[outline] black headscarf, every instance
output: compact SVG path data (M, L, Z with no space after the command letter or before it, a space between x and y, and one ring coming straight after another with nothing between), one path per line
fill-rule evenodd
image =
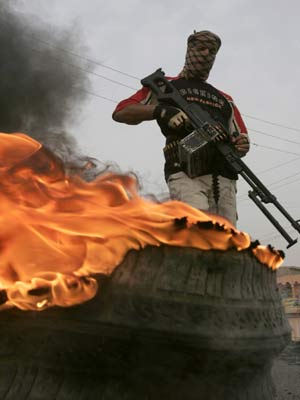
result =
M211 69L213 65L216 55L221 45L221 39L215 34L209 31L204 31L196 32L196 30L193 34L188 37L187 46L186 58L184 68L179 75L188 79L194 78L202 81L206 81L209 75ZM203 51L207 49L209 50L208 54L203 54Z

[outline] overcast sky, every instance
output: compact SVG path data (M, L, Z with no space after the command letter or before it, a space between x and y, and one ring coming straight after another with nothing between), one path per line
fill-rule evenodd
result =
M76 49L65 49L104 65L89 64L93 73L89 74L91 85L87 99L82 105L78 121L69 125L68 129L76 139L83 153L96 157L102 161L111 161L117 163L123 171L133 170L141 176L146 191L159 193L168 191L163 176L163 162L162 150L164 140L154 122L148 122L134 127L116 123L110 118L116 102L132 94L140 85L140 79L161 67L170 76L176 75L183 67L187 36L195 30L210 30L221 36L222 44L209 79L210 83L233 97L243 116L248 129L252 143L251 151L244 160L278 198L295 219L300 219L299 189L300 179L299 65L300 57L300 30L299 26L300 4L298 0L281 1L277 0L212 0L208 1L196 0L152 0L148 2L143 0L20 0L16 2L19 12L53 26L53 36L60 27L73 25L82 38ZM263 244L271 244L284 251L287 244L247 196L248 185L240 178L238 188L238 207L239 217L238 228L247 232L255 239L260 239ZM287 251L284 265L300 265L300 242ZM111 70L111 68L132 75L133 78ZM291 237L300 237L300 234L291 229ZM273 126L261 120L271 121ZM106 81L103 76L116 82ZM290 225L282 220L284 226Z

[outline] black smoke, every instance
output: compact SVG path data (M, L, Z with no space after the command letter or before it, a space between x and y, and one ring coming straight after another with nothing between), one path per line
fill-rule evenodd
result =
M73 151L76 146L74 138L66 133L66 123L80 115L80 109L87 95L86 90L90 87L86 72L79 68L84 68L81 60L71 55L68 51L76 52L82 52L80 33L74 26L58 29L20 12L15 1L1 0L0 6L0 132L23 132L35 138L56 152L66 156Z

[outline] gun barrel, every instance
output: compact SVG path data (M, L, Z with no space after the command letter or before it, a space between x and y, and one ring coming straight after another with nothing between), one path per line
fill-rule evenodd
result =
M249 197L259 208L264 214L280 233L286 240L288 243L287 249L288 248L292 246L296 243L297 243L297 239L292 239L292 238L288 233L281 225L277 220L261 202L257 197L257 195L253 191L249 191L248 193Z

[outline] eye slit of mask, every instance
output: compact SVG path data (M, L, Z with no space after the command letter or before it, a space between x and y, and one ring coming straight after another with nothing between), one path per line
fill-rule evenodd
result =
M208 45L198 44L196 42L192 44L191 47L197 51L206 51L204 50L208 49L210 54L212 55L216 55L217 51L217 46L212 45Z
M216 55L218 51L217 47L215 46L207 46L207 48L208 48L211 55Z
M198 44L196 43L192 45L194 49L196 49L198 51L203 51L207 49L209 49L209 47L205 45L201 44Z

